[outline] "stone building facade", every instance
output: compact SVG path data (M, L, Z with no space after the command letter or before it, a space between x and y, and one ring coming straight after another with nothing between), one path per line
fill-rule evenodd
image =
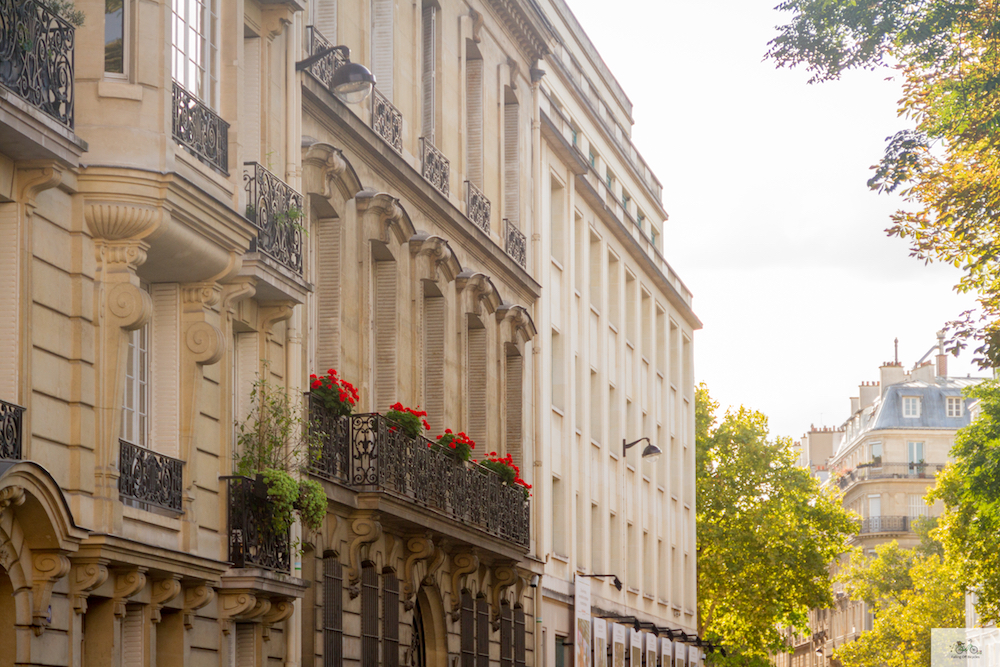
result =
M839 428L811 428L798 443L801 465L811 468L813 474L842 493L842 505L856 514L859 520L858 531L850 543L873 555L876 546L894 540L903 548L912 548L920 542L914 525L924 517L936 517L944 510L940 502L928 507L923 497L934 483L934 478L948 460L957 430L971 423L970 401L963 398L961 390L980 381L976 378L948 377L942 334L940 334L935 360L919 362L908 372L898 360L882 364L878 381L860 383L858 396L851 398L851 415ZM871 629L872 617L864 602L848 599L842 584L834 583L834 608L810 611L810 635L788 634L794 653L777 656L775 664L793 667L824 666L835 662L832 651Z
M690 294L662 258L660 187L627 140L628 106L592 114L569 85L568 63L586 61L592 82L612 80L564 5L518 0L392 2L388 0L76 0L86 20L76 28L34 0L0 0L0 251L4 290L0 315L0 647L0 665L308 665L509 667L548 664L563 627L573 574L599 568L620 573L629 590L595 589L595 612L629 615L694 646L693 490L683 485L693 477L693 316ZM320 529L275 529L264 486L235 474L241 439L262 381L299 407L313 447L304 476L323 486L328 511ZM464 430L478 442L474 456L510 454L533 489L532 499L473 464L459 465L403 435L381 415L395 402L424 408L434 431ZM309 375L335 369L360 390L354 416L333 418L309 398ZM346 57L339 44L374 73L378 84L366 101L348 105L331 92L331 77ZM603 407L597 421L579 428L595 455L591 476L564 466L587 403ZM587 171L551 100L559 97L580 122L579 139L604 156ZM617 439L647 435L666 453L655 466L617 453ZM574 332L571 284L598 319ZM590 367L592 394L570 392L582 379L567 373L574 354ZM584 514L567 510L592 482L602 489ZM601 100L619 95L617 84L601 83Z

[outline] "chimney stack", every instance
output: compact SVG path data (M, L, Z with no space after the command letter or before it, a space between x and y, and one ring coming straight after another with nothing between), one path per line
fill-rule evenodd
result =
M937 331L938 345L938 353L936 357L936 375L942 378L947 377L947 356L944 349L944 339L945 335L943 330L938 332Z
M891 385L902 382L906 379L906 374L900 362L886 362L880 368L880 393L883 398L886 390Z

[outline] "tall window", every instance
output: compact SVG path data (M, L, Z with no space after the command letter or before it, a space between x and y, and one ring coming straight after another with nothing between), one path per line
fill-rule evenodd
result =
M218 34L219 30L217 0L172 0L172 75L184 88L198 97L212 108L217 108L218 46Z
M312 23L326 39L334 43L339 43L337 40L337 0L320 0L317 2L310 3L311 19Z
M483 189L484 185L483 160L483 121L484 113L483 90L483 60L478 48L472 40L466 40L466 107L468 180L478 188Z
M394 31L393 0L372 0L372 9L371 13L372 21L372 71L376 78L376 85L380 92L391 102L393 98L393 68L394 46Z
M468 315L467 336L467 390L468 394L467 415L467 428L469 436L478 443L487 443L487 371L488 367L487 332L482 322L475 315Z
M920 441L908 441L908 463L918 463L924 460L924 443Z
M509 87L505 87L503 155L504 173L504 215L514 226L519 226L519 197L520 175L519 144L519 108L518 101Z
M428 3L423 5L422 14L422 136L433 145L436 141L435 133L436 127L436 110L437 28L438 10L436 6Z
M127 33L126 28L126 10L127 6L124 0L105 0L105 73L123 76L127 73L125 67L125 54Z
M423 402L430 423L439 425L444 423L445 363L445 300L439 288L433 282L424 282L423 317L423 362L424 368L423 377L424 381Z
M522 406L523 384L523 361L515 346L508 345L505 357L505 402L506 452L512 456L517 465L524 467L523 454L523 410Z
M323 557L324 572L323 577L323 659L324 667L342 667L343 661L343 585L342 566L337 557L331 554Z
M372 357L374 384L374 401L373 410L384 410L396 400L396 369L397 351L396 324L397 312L396 302L397 294L396 265L394 261L374 261L374 304Z
M130 333L125 371L125 384L122 409L121 438L137 446L147 447L149 426L148 412L149 404L149 323Z

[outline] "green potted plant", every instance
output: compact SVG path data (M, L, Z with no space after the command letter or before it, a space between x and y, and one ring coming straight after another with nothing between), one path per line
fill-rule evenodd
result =
M916 470L918 477L923 478L926 476L926 469L927 465L924 459L920 459L914 466Z
M255 479L254 493L270 505L272 528L279 533L287 532L297 513L304 526L317 531L322 525L326 511L326 495L321 485L305 477L296 480L292 472L304 472L311 436L298 409L294 408L285 391L271 385L259 375L253 385L250 397L251 410L245 419L237 423L237 447L234 453L234 474Z
M402 429L403 433L412 439L416 439L424 430L429 430L430 426L426 419L427 414L426 411L420 410L418 405L416 409L403 406L399 401L391 406L389 411L386 412L385 417L395 424L391 429L395 429L397 426Z
M882 464L882 456L880 455L873 455L871 464L876 467L880 467Z
M472 451L475 447L475 443L465 432L453 433L451 429L446 429L444 434L437 436L435 443L429 443L429 445L434 451L438 451L458 461L462 462L470 460Z

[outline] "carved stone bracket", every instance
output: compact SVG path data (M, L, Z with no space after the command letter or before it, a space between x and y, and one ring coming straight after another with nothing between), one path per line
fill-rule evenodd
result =
M382 527L376 514L372 516L363 516L355 519L352 524L352 530L355 536L349 547L349 560L348 577L350 598L355 598L360 592L361 564L362 560L361 555L362 548L378 540L382 533Z
M239 591L220 591L218 608L219 620L222 625L223 633L227 635L231 632L232 623L237 620L248 621L256 619L264 615L270 610L271 604L269 600L263 597L258 597L249 591L241 590Z
M503 301L491 278L485 274L466 269L456 277L456 288L463 296L463 304L465 312L479 314L480 307L484 307L489 314L494 314Z
M182 588L179 574L165 579L154 580L152 586L152 591L150 600L151 604L151 619L153 623L159 623L161 619L161 612L162 608L181 593Z
M517 89L517 80L520 70L520 64L514 59L508 56L507 61L510 76L509 83L511 90L516 91Z
M358 213L363 216L364 227L367 238L388 244L390 240L389 233L393 234L399 244L403 244L416 233L407 211L401 206L398 199L384 193L378 193L373 190L363 190L356 195L355 199Z
M303 149L304 153L302 158L304 189L306 193L320 193L325 199L331 199L334 195L334 186L345 201L354 197L362 188L360 181L353 167L344 156L341 150L323 142L316 142Z
M479 566L479 559L476 554L469 552L461 552L452 556L452 571L451 592L452 600L451 617L453 621L457 620L460 616L462 584L465 576L477 570Z
M506 588L517 582L518 576L516 570L511 565L502 565L493 569L492 574L491 599L494 630L498 630L500 623L500 608L501 596Z
M408 244L411 254L417 259L420 278L437 281L439 273L448 282L454 281L462 271L462 267L447 240L439 236L433 236L421 231L410 237Z
M213 588L206 584L198 584L195 585L184 587L183 617L185 628L189 630L193 628L196 612L211 602L215 597L215 592Z
M484 24L484 18L481 13L472 8L469 8L469 14L472 20L472 38L475 43L481 43L482 38L481 31Z
M70 595L74 610L78 614L84 614L87 610L87 600L91 591L103 584L107 580L109 573L106 559L84 560L74 559L70 579Z
M53 588L56 582L69 573L71 564L69 558L59 551L37 550L32 553L32 627L35 635L40 637L51 621L50 601Z
M537 330L529 313L523 306L504 302L496 309L495 316L500 327L502 340L520 346L527 343L537 334Z
M41 164L30 162L30 166L22 167L17 170L19 201L26 202L29 209L33 209L38 195L42 192L60 184L65 171L65 167L56 162Z
M421 582L424 585L430 586L436 584L435 576L444 563L447 557L446 552L440 547L436 547L433 559L428 567L426 572Z
M220 309L224 313L231 314L237 302L250 298L256 293L255 279L251 278L242 278L226 284L222 285L222 296Z
M291 616L294 610L294 600L285 598L275 598L270 601L270 610L262 616L263 632L263 638L266 642L270 640L270 628L276 624L282 622Z
M0 515L11 506L15 507L24 503L26 498L23 487L18 486L10 486L0 490Z
M124 618L126 614L126 605L129 599L138 593L145 587L146 581L145 568L136 568L128 570L115 572L113 595L113 606L115 617Z
M433 540L425 536L409 538L406 546L409 553L403 568L403 595L404 607L408 612L412 607L412 597L416 594L417 584L413 576L413 568L418 561L425 560L432 556L435 551Z

